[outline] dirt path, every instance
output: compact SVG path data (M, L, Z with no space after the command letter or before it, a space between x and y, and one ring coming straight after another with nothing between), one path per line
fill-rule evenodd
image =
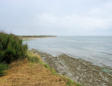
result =
M50 70L46 68L41 64L37 63L30 63L26 60L22 61L14 62L15 63L11 64L12 69L11 67L7 72L9 73L5 76L1 77L0 78L0 86L67 86L67 80L59 76L52 74Z

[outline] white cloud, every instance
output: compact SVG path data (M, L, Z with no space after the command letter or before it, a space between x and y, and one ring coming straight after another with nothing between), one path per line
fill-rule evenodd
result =
M12 31L17 34L31 34L29 33L36 34L53 34L70 35L68 34L72 35L76 34L78 35L82 34L81 35L91 34L102 35L108 34L107 35L112 33L112 1L110 0L32 0L15 0L17 1L12 0L8 0L8 2L4 1L0 1L0 27L5 27L5 30L10 31ZM2 28L0 28L0 29L4 29Z
M111 25L112 19L108 19L96 18L89 16L77 15L59 16L54 15L52 14L44 13L39 15L38 15L35 21L37 20L40 25L45 26L43 25L48 26L54 26L55 27L56 26L66 28L73 28L76 29L74 28L81 29L89 29L87 30L92 29L108 29Z

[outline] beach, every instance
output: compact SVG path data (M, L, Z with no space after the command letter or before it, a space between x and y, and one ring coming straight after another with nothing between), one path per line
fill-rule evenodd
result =
M97 66L92 64L93 63L80 59L74 58L64 54L60 55L55 57L49 54L42 52L36 51L38 50L33 49L32 51L35 53L39 54L41 56L45 63L46 63L56 70L58 73L68 77L75 81L79 83L83 86L112 86L112 73L112 69L109 69L111 72L106 72L104 71L104 67Z
M112 86L112 0L0 0L0 86Z
M111 54L109 54L111 50L111 45L110 43L112 42L110 39L112 38L104 37L56 37L54 38L39 38L31 40L25 41L26 44L28 44L30 50L34 53L39 54L44 62L50 66L50 67L55 69L57 73L58 73L67 77L76 82L81 84L83 86L112 86L112 75L111 58ZM108 52L107 50L108 48Z

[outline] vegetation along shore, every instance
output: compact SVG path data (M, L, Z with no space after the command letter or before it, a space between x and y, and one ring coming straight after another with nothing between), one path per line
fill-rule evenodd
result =
M111 68L103 67L96 66L89 62L81 59L77 59L69 56L65 54L60 55L55 57L51 55L34 49L30 50L28 50L27 45L23 44L24 36L22 40L20 37L19 37L12 34L0 33L0 86L112 86L112 70ZM29 38L31 37L26 37Z
M63 54L59 56L57 56L55 57L49 54L42 52L36 51L38 50L33 49L32 51L35 53L39 54L41 56L45 63L46 63L56 70L57 73L58 71L58 73L68 77L73 80L79 83L83 86L112 86L112 69L110 68L105 67L101 67L94 65L91 63L87 61L81 59L73 58L65 54Z
M28 50L27 45L23 45L22 40L16 36L12 34L0 33L0 86L80 86L79 84L75 83L76 82L62 75L58 74L55 70L45 63L43 61L40 55L31 51Z
M17 36L21 39L26 40L37 38L46 38L51 37L55 37L57 36L47 35L25 35L19 36L21 35Z

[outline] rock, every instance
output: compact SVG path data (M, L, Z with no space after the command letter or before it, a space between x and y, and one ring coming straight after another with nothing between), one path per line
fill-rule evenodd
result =
M64 54L60 55L61 56L54 57L48 54L34 50L39 54L40 54L41 57L45 57L43 58L42 58L46 63L52 67L59 73L66 76L79 83L83 85L84 86L112 86L112 74L102 71L102 67L101 67L94 65L91 63L87 61L80 59L73 58Z

